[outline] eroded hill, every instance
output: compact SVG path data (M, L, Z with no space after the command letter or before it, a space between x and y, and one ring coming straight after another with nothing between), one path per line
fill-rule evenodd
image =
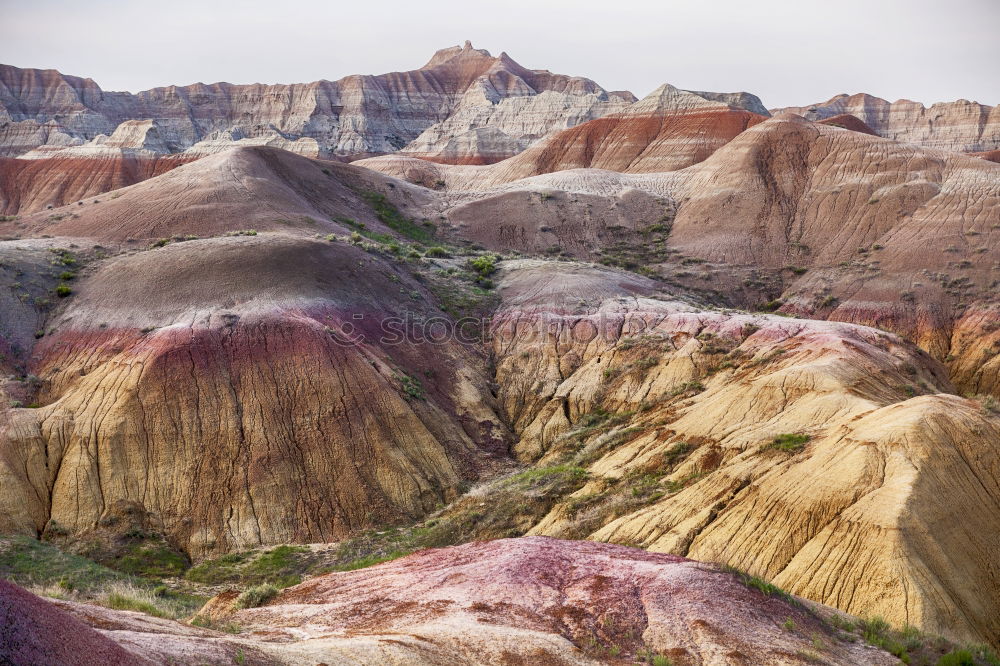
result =
M996 393L994 285L997 256L998 165L975 158L923 149L785 115L752 125L696 163L665 174L578 168L488 184L506 166L429 165L445 182L425 187L357 166L311 159L273 148L242 148L197 160L100 199L1 221L0 258L11 307L3 311L4 401L0 408L0 529L73 542L134 516L178 552L195 560L279 543L342 542L390 526L414 531L417 547L530 534L616 543L739 567L804 597L859 615L879 615L960 641L990 642L1000 633L1000 585L994 565L1000 531L1000 416L987 394ZM716 615L704 621L649 605L646 617L663 613L663 633L635 625L620 651L686 649L695 664L723 650L761 650L757 638L771 636L787 663L798 663L801 637L752 626L744 645ZM569 663L586 662L577 630L546 623L579 613L541 606L484 610L485 635L517 652L529 644ZM609 547L528 540L498 546L497 581L519 549L545 544L538 575L556 565L591 570ZM425 620L435 632L472 621L467 613L433 608L428 617L402 614L365 632L395 635ZM318 581L287 596L316 606L325 623L347 631ZM309 622L280 605L244 614L261 632L279 622ZM462 555L429 555L433 563L430 584L463 570ZM433 658L467 655L484 641L458 632ZM412 608L408 591L424 575L402 578L398 607ZM631 554L639 569L677 559ZM454 335L463 314L477 322L471 335ZM852 663L853 647L829 653L834 663ZM402 335L386 338L386 323L402 319ZM419 647L395 644L384 649L404 657ZM639 593L613 598L632 608Z

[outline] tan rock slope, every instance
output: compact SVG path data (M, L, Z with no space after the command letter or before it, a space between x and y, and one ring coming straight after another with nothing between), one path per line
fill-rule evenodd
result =
M240 147L209 156L99 198L0 221L0 251L0 367L13 376L0 387L0 532L84 532L124 511L141 510L155 530L194 558L265 544L340 540L366 529L417 522L509 463L508 453L539 469L564 464L589 475L584 486L531 526L533 534L610 541L743 567L813 601L970 641L994 641L999 634L1000 418L984 394L1000 394L1000 331L996 284L1000 261L1000 165L974 157L902 143L788 114L754 122L747 98L663 89L650 104L670 111L649 128L622 113L606 133L586 128L613 124L604 118L561 132L595 139L565 153L552 152L551 172L514 180L509 166L549 148L550 137L514 158L490 165L446 165L400 155L363 161L411 183L354 165L312 159L271 147ZM568 612L556 628L531 604L551 593L533 588L516 614L529 620L469 638L470 617L383 613L369 631L394 637L336 644L402 660L420 649L439 661L524 644L568 662L584 659ZM506 260L499 275L468 278L500 286L487 353L476 343L383 342L378 322L405 313L425 322L456 303L432 281L467 269L465 256L405 260L414 241L450 246L434 254L461 255L463 246L606 262L649 275L569 261ZM364 631L316 584L317 604L301 596L280 611L247 611L246 622L284 623L311 636L299 647L312 660L313 619L339 631ZM659 173L673 140L668 119L743 118L724 142L713 135L698 163ZM735 639L724 630L667 635L706 662ZM428 64L431 72L462 58L455 81L482 81L485 55L461 50ZM121 132L115 150L145 151L153 125ZM442 648L399 636L421 631L419 623L450 636ZM614 169L562 168L597 157ZM514 550L500 560L551 557ZM52 289L62 279L73 294L61 300ZM464 559L446 560L448 569L465 573ZM107 150L104 139L73 150ZM734 308L778 310L778 314L746 314ZM796 636L774 649L795 651Z
M990 151L1000 149L1000 106L990 106L964 100L932 104L929 108L920 103L907 100L892 102L863 93L852 95L841 94L821 103L800 107L790 107L772 110L776 115L785 112L792 112L814 120L821 120L847 113L858 118L883 137L936 149L967 152Z
M911 624L961 640L992 641L1000 634L1000 582L994 566L1000 528L1000 416L954 394L941 365L892 334L848 324L707 311L655 294L655 283L602 268L526 261L511 266L500 285L504 303L494 319L494 345L501 402L520 440L515 450L523 460L586 466L592 479L538 524L530 533L624 543L704 560L727 562L774 581L794 593L856 614L882 615L896 625ZM629 504L629 487L641 488L647 500ZM579 422L611 425L580 430Z
M0 599L28 623L37 616L58 618L64 625L90 624L96 628L67 638L68 647L79 649L90 635L159 661L195 659L224 663L269 664L508 664L531 663L588 665L667 657L675 664L795 665L822 662L844 666L890 664L897 661L885 652L848 640L819 618L830 609L811 609L745 586L734 575L691 560L605 544L571 542L536 537L474 544L425 552L365 570L325 575L287 590L263 608L239 611L231 618L245 629L238 638L127 612L105 610L65 601L49 604L1 582Z

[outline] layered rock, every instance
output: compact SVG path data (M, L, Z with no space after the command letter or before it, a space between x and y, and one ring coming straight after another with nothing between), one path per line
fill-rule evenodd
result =
M808 268L801 277L786 274L782 297L787 311L876 326L903 334L943 360L949 352L951 322L973 303L993 299L1000 256L1000 170L991 163L969 157L939 152L808 123L797 116L782 116L745 133L693 171L684 189L689 199L679 207L670 238L672 245L687 255L731 265L751 265L779 270L788 266Z
M704 560L726 562L772 580L793 593L852 612L882 615L895 625L909 624L964 641L990 641L1000 634L1000 582L992 564L1000 532L1000 416L954 394L943 367L917 348L888 333L855 325L708 311L655 294L655 283L602 268L526 261L512 266L500 284L504 304L493 320L500 399L520 439L515 452L525 460L586 464L592 479L532 529L531 533L625 543ZM660 491L633 509L600 508L601 496L643 478ZM621 414L619 427L598 436L572 435L575 424L588 414Z
M436 312L425 289L406 274L350 245L272 235L187 242L116 259L73 288L78 292L35 349L31 369L43 382L38 409L9 409L0 438L0 530L39 533L55 524L73 531L86 530L124 504L142 507L172 542L195 556L269 543L330 541L367 527L416 518L455 496L460 483L488 469L490 458L506 451L505 429L492 410L481 359L461 344L387 339L381 322L406 314L425 319Z
M566 170L505 183L496 171L541 149L540 145L507 162L484 167L453 167L413 163L395 155L360 162L414 182L444 182L446 190L441 196L452 231L494 249L560 253L657 272L679 287L695 290L715 302L752 310L767 303L786 312L877 326L903 335L951 364L952 326L971 306L986 307L995 300L1000 262L1000 172L997 165L977 158L900 143L786 114L749 127L697 165L676 172L632 175L593 169ZM989 379L959 389L998 391ZM568 131L581 134L588 126L613 122L607 117Z
M452 124L433 130L417 144L417 150L437 154L453 137L452 133L489 126L502 131L520 146L550 131L621 109L634 99L627 93L608 93L591 80L525 69L504 54L496 58L468 44L443 50L419 70L372 76L353 75L339 80L287 85L235 85L223 83L157 88L136 94L103 92L92 80L63 75L55 71L0 67L0 122L4 122L2 155L16 155L36 146L87 142L101 135L111 136L123 122L146 120L157 122L163 152L178 152L193 148L198 153L214 152L219 141L260 142L287 147L311 156L361 155L396 151L418 138L425 131L456 116ZM503 105L506 98L533 98L550 93L541 100Z
M593 168L628 173L649 173L679 170L702 161L741 132L765 119L768 114L758 98L747 93L714 93L685 91L666 84L621 112L605 116L550 135L514 157L483 169L436 169L402 157L408 149L397 155L360 160L359 165L421 184L438 183L451 189L462 190L487 188L546 173L579 168ZM422 155L433 161L466 164L484 163L470 159L452 160ZM462 152L463 137L451 141L455 154Z
M821 120L848 113L857 117L881 136L930 148L967 152L987 151L1000 149L1000 106L989 106L966 100L938 103L928 108L917 102L902 100L892 102L866 94L849 95L841 94L821 103L799 107L790 107L771 110L776 114L790 111L812 120Z
M46 159L22 159L0 158L0 213L7 215L27 214L92 198L162 174L193 159L178 155L160 155L144 156L110 148L99 152L92 151L83 156L63 156Z
M572 542L535 537L487 542L424 552L368 569L322 576L287 590L265 607L239 611L230 618L245 629L238 637L127 612L108 610L71 602L45 602L22 591L0 588L0 602L9 604L23 628L41 616L83 629L78 636L66 635L64 647L78 651L96 636L141 664L143 656L165 662L195 658L215 663L346 664L418 663L435 665L454 664L536 663L586 665L669 658L674 663L806 664L818 658L835 665L887 665L897 661L887 653L843 638L822 619L830 609L812 608L744 586L734 575L691 560L607 544Z
M498 101L471 95L464 97L460 106L446 121L433 125L403 149L402 153L447 164L490 164L518 154L541 137L612 113L625 110L635 100L630 93L607 93L603 91L582 95L551 91L545 91L540 94L505 98Z

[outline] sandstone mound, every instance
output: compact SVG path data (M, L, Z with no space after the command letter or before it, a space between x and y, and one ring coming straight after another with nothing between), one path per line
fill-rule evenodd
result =
M661 274L673 285L694 291L711 301L747 309L768 305L792 313L877 326L903 335L944 361L972 351L960 365L993 363L994 320L972 315L994 312L1000 266L1000 171L988 161L877 138L785 114L749 128L699 164L667 174L621 174L595 169L567 170L497 185L489 180L505 164L528 158L538 147L503 163L486 167L444 167L390 155L361 163L414 182L441 181L447 189L441 196L452 232L495 249L558 253ZM954 324L968 314L967 325L980 321L982 344L971 346L954 337ZM973 384L960 383L960 390L1000 394L989 369ZM612 122L604 118L588 125Z
M208 236L239 230L287 230L311 233L350 230L339 218L365 223L374 229L389 231L379 220L366 196L389 194L405 206L411 193L388 187L385 178L345 164L313 160L271 147L237 148L194 162L133 186L94 200L25 216L15 221L0 222L0 229L21 233L61 235L116 241L191 235ZM34 160L42 169L53 160Z
M969 154L996 163L1000 163L1000 149L996 150L981 152L973 152Z
M726 109L665 113L640 114L636 112L605 117L564 131L547 139L542 143L505 163L496 180L504 182L539 174L568 169L589 167L628 173L648 173L678 170L702 161L745 129L763 121L764 117L747 111Z
M181 243L112 260L76 286L76 295L35 348L31 366L42 382L38 409L11 409L0 442L1 529L35 534L54 524L76 532L93 527L120 502L140 504L174 543L193 555L272 543L330 541L362 528L419 517L457 494L461 482L489 469L491 457L506 453L506 430L493 411L482 358L455 340L441 344L390 335L382 326L391 317L439 317L428 290L404 271L351 245L264 234Z
M682 191L689 199L679 207L669 243L687 256L737 266L808 268L801 277L785 272L782 300L787 311L878 326L904 335L942 359L950 352L952 322L973 304L995 298L1000 254L1000 168L988 162L817 126L796 116L784 116L749 130L693 170Z
M917 348L888 333L855 325L708 311L655 294L653 282L614 276L610 270L530 261L513 265L501 284L505 304L493 319L500 399L520 439L515 451L525 460L586 466L594 478L531 530L536 534L621 542L705 560L726 562L773 580L794 593L858 614L882 615L896 625L910 624L960 640L986 642L1000 634L1000 581L992 567L1000 533L1000 416L954 394L942 367Z

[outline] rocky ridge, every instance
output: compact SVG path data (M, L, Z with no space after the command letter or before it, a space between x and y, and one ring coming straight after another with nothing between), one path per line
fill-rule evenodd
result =
M104 142L100 137L122 135L140 121L154 124L158 135L157 152L215 153L221 145L275 145L313 156L360 155L397 151L429 131L416 145L419 152L438 152L457 136L459 126L470 130L488 126L503 133L517 147L553 130L624 108L635 99L628 93L608 92L589 79L552 74L545 70L526 70L505 54L495 57L468 44L438 52L422 69L374 76L353 75L339 80L287 85L235 85L224 83L158 88L134 94L103 91L93 80L59 74L55 71L0 67L0 154L14 157L39 146L59 147Z
M806 106L771 109L775 115L786 112L796 113L812 120L822 120L845 114L854 115L882 137L936 149L966 152L980 152L1000 149L1000 106L990 106L964 100L934 104L930 107L905 99L892 102L867 94L841 94L823 102Z

